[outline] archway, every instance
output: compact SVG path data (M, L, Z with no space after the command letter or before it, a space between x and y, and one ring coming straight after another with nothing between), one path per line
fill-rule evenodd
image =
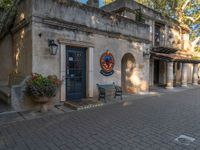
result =
M135 89L133 81L134 75L134 71L136 66L135 61L135 60L134 56L130 53L126 53L123 57L122 59L121 66L121 74L122 72L121 78L122 88L124 93L135 93L136 91L136 87Z

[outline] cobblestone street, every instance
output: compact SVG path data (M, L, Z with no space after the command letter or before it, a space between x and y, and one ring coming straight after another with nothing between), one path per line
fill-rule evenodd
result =
M0 149L7 150L11 149L24 150L34 149L37 150L74 150L119 150L117 149L126 150L196 150L200 150L200 88L173 93L168 93L160 96L156 96L135 100L129 100L97 108L81 111L72 112L63 114L47 116L37 119L22 121L6 125L0 126ZM196 139L195 141L189 144L182 144L175 141L176 138L181 135L186 135Z

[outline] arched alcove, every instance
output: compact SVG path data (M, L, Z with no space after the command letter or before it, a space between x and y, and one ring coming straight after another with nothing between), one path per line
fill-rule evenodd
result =
M124 93L135 93L135 90L134 85L132 81L133 73L134 75L134 70L136 66L135 60L134 56L130 53L126 53L123 57L122 59L121 66L121 75L122 73L121 78L122 88Z

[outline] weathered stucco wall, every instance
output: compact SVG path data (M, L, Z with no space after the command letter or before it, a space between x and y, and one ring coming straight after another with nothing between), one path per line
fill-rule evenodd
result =
M1 40L0 49L1 58L0 61L1 70L3 70L0 74L2 75L0 75L3 79L3 80L7 82L6 85L10 84L9 85L11 88L11 106L17 111L19 111L29 109L33 109L35 105L32 101L27 98L24 97L24 91L25 83L21 85L20 83L32 72L32 38L33 40L32 33L32 29L31 22L29 22L29 20L31 16L31 3L30 1L22 0L18 6L17 7L17 12L15 20L12 29L10 29L11 35L9 34L3 39ZM20 84L20 86L15 86L16 84L18 85ZM10 77L9 82L8 81L8 77L9 79Z
M133 0L127 0L129 1L123 0L125 1L118 0L116 1L115 2L110 4L103 7L101 8L108 12L111 12L117 10L121 8L127 8L133 10L137 9L141 9L142 13L143 14L149 18L153 19L154 20L163 21L163 17L162 17L161 13L158 12L152 9L138 3ZM133 17L132 19L134 19Z
M130 53L134 56L135 60L135 67L136 65L135 71L131 77L130 80L135 88L137 88L136 92L143 91L147 91L148 89L149 75L149 60L144 58L143 55L143 51L150 47L148 45L135 42L129 42L124 40L107 38L100 36L96 36L95 39L95 50L94 61L95 70L94 71L94 81L97 81L94 85L94 89L96 89L96 83L104 84L110 81L110 83L115 82L119 85L121 85L121 79L122 71L121 73L122 62L121 62L123 57L126 53ZM116 63L115 66L114 71L115 69L115 73L113 76L107 77L103 76L99 73L100 71L99 59L102 53L103 53L107 50L105 49L109 49L112 54L114 55ZM95 95L97 95L97 90L95 90Z
M110 12L119 12L116 10L122 10L120 14L120 15L124 16L133 20L136 20L135 14L137 13L133 10L141 9L141 12L146 24L150 25L150 33L152 30L152 34L150 34L150 39L154 44L154 35L155 29L154 31L155 22L162 24L163 24L163 38L162 36L160 40L162 41L160 44L160 46L172 47L180 49L188 49L189 51L188 47L189 39L184 38L184 42L182 39L183 39L183 36L181 32L181 29L177 21L174 20L169 18L170 17L163 17L162 14L141 4L138 3L133 0L127 1L123 1L117 0L115 2L103 7L104 10ZM128 14L127 12L128 10Z
M4 37L5 38L0 41L0 70L1 70L0 73L0 85L7 85L8 83L9 74L12 72L13 66L13 59L12 42L12 37L9 33L8 35Z
M42 18L46 18L46 19L50 18L55 20L54 21L60 22L64 24L63 25L67 26L67 24L72 26L76 25L80 25L79 28L87 27L88 28L99 31L108 33L111 32L116 34L120 34L133 37L138 38L149 41L149 26L144 24L138 23L132 20L124 18L124 17L113 15L102 10L84 5L72 2L71 0L66 1L63 3L59 2L55 0L42 0L32 0L33 2L33 15ZM68 14L70 15L65 15Z
M32 0L21 0L17 7L17 11L14 23L14 27L19 26L17 25L21 24L21 23L25 18L26 20L29 19L32 15Z
M18 73L25 77L25 76L30 75L31 72L32 74L32 33L31 26L26 26L28 27L25 27L16 32L13 36L13 44L14 62L14 66L16 73Z
M8 79L9 75L10 74L15 71L16 73L20 73L23 77L31 73L32 69L32 40L32 36L31 25L26 22L31 15L31 3L27 1L23 0L22 0L18 6L17 7L17 12L15 21L12 29L10 30L11 34L9 34L0 41L0 58L1 56L0 62L1 66L1 70L5 70L0 73L0 80L8 83Z
M84 5L81 7L73 5L68 1L65 3L61 4L56 1L50 0L47 4L46 0L32 0L33 4L33 20L32 24L33 28L33 65L32 71L42 73L46 75L54 74L60 77L61 75L60 71L61 67L61 49L56 56L51 56L49 52L48 43L48 39L52 39L58 42L62 40L68 41L66 45L70 45L70 41L77 43L73 46L81 47L79 43L84 43L84 47L88 48L92 46L94 49L93 55L94 55L93 69L94 67L93 82L94 96L97 97L97 90L96 83L104 84L110 82L110 83L114 82L119 85L121 85L121 61L123 56L127 53L131 53L135 57L136 63L135 73L132 79L134 85L137 89L137 91L148 91L149 69L149 64L148 59L143 58L143 52L150 46L148 45L149 39L149 26L135 22L125 18L121 17L116 18L110 14L98 9L88 7ZM114 55L116 63L114 68L115 72L112 76L106 77L100 74L101 67L100 69L99 59L102 53L106 52L107 49ZM88 46L87 43L91 43ZM58 45L61 48L61 44Z
M57 75L61 79L65 79L61 69L66 66L66 56L62 56L66 46L82 47L87 48L86 57L87 61L86 70L92 72L89 76L87 73L86 82L86 87L90 89L92 93L86 93L88 97L97 97L98 93L96 83L105 84L114 82L118 85L122 85L122 59L125 54L130 53L134 58L135 65L134 63L133 74L129 77L134 92L148 91L149 83L153 85L153 70L149 71L150 64L149 59L143 56L143 52L150 48L151 41L154 41L154 28L155 22L150 17L145 20L146 24L138 23L133 20L105 12L102 10L73 2L69 0L60 1L56 0L22 0L19 6L13 28L11 29L12 35L8 34L4 39L0 41L0 63L2 72L0 72L0 85L7 84L8 80L8 76L13 70L24 77L33 72L48 75ZM100 73L101 68L100 67L99 59L103 53L107 51L108 49L113 55L115 59L114 74L108 77L104 76ZM12 103L17 110L23 110L37 108L37 105L30 98L26 97L19 89L14 95L13 101ZM166 32L166 46L175 46L182 47L180 41L182 38L179 30L173 29L167 27ZM48 40L54 40L59 46L58 55L52 56L49 51ZM163 64L160 69L162 71L160 79L160 83L166 84L166 71L165 64ZM163 18L150 9L144 8L143 13L149 14L161 21ZM61 100L59 92L52 102L48 104L50 108L55 103ZM188 69L188 83L192 82L191 74L192 75L191 69ZM87 54L92 51L92 55ZM153 69L153 61L151 65ZM179 73L179 81L180 79L180 71ZM149 76L151 76L150 81L149 80Z
M150 47L148 44L141 43L132 41L130 42L126 40L114 38L108 38L110 37L94 34L90 34L78 31L74 32L66 29L59 30L57 29L49 28L45 25L40 23L33 23L33 35L34 39L33 46L34 51L33 52L33 72L37 72L42 73L47 75L50 74L54 74L60 77L60 62L61 64L60 55L60 49L56 56L51 56L49 52L48 45L48 39L53 39L58 42L60 39L68 41L75 41L78 43L90 43L94 48L94 63L93 61L94 68L93 81L94 96L97 97L97 90L96 83L103 84L115 82L116 84L121 85L121 61L123 56L127 53L131 53L135 57L136 63L136 70L135 75L132 79L135 85L138 89L138 91L148 91L149 69L149 63L148 59L143 58L143 51ZM99 61L101 55L108 50L114 55L115 59L115 65L114 69L115 73L110 77L106 77L99 73L101 69ZM39 39L38 35L41 33L42 35ZM81 45L76 45L79 47Z
M166 46L171 47L177 48L178 49L182 49L183 47L183 43L187 41L182 41L182 32L181 34L180 29L173 28L171 27L167 27L166 38L165 37L166 42Z

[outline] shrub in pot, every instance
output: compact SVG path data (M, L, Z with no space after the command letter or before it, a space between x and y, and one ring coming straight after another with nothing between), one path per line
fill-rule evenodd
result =
M51 97L55 97L59 89L61 84L61 80L58 79L57 76L54 75L44 76L40 74L36 73L33 73L30 78L27 82L26 90L26 94L31 97L34 101L42 104L41 111L47 111L47 109L44 104L48 102L53 98Z

